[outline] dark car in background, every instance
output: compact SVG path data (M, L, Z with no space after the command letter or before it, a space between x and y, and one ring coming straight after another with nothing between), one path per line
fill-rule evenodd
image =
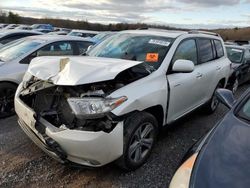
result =
M0 32L0 47L6 44L15 40L30 36L39 35L43 34L42 33L35 31L19 30L6 30L2 32Z
M232 63L231 70L231 75L228 84L228 88L232 90L234 94L236 92L240 84L242 84L250 80L250 46L244 46L230 45L226 45L226 48L228 57Z
M170 188L226 188L248 188L250 184L250 177L249 179L250 171L250 88L237 102L230 90L220 89L216 91L217 98L226 106L230 108L230 112L221 120L217 126L216 126L187 153L186 159L182 166L178 169L171 182Z

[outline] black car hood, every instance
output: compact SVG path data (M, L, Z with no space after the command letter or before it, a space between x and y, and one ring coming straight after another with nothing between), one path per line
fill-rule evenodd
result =
M208 140L207 144L203 147L196 162L192 175L191 183L190 187L199 188L248 188L250 184L250 128L248 124L234 116L232 111L226 115L226 116L218 126Z

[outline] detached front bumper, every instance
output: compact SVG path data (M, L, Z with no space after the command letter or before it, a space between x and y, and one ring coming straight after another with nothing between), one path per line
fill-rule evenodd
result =
M95 167L102 166L111 162L119 158L123 153L123 122L119 122L112 132L106 133L102 131L98 132L92 132L77 130L65 129L63 130L56 127L44 119L42 118L37 119L35 112L22 102L18 94L20 90L20 85L15 98L15 109L17 114L19 118L19 124L24 131L32 140L35 144L52 157L63 163L67 162L71 162L86 166ZM38 131L42 129L45 131Z

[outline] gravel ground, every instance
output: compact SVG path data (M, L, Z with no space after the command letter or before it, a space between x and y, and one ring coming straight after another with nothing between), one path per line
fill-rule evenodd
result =
M113 164L108 165L104 167L92 170L68 167L58 163L46 155L28 139L16 122L16 116L2 120L0 120L0 187L103 187L154 187L167 187L175 171L178 167L182 158L187 150L201 137L209 131L228 110L221 105L215 114L209 116L198 110L185 118L166 128L161 131L159 139L153 152L147 163L135 172L126 173L122 171ZM237 93L238 98L250 85L246 84L241 87Z

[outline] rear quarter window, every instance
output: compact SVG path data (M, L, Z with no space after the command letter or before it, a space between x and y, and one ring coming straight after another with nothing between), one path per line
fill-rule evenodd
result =
M215 47L217 56L217 58L220 58L224 56L224 49L221 41L217 40L214 40Z
M205 63L210 61L214 59L213 55L213 51L212 44L210 39L201 39L201 38L197 40L198 45L199 49L199 55L200 63Z

